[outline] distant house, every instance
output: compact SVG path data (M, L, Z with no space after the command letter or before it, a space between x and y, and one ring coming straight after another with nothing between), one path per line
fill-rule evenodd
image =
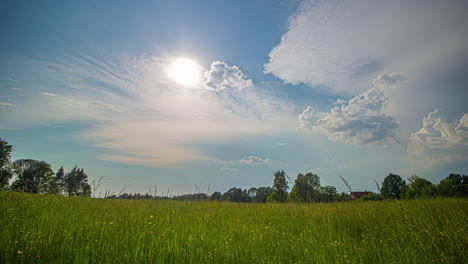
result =
M360 191L362 192L351 192L350 195L350 199L355 200L353 199L358 199L371 193L373 192L364 191Z

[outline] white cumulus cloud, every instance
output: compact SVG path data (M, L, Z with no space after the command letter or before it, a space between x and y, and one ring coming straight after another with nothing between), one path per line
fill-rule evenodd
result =
M468 147L468 113L465 113L460 120L455 121L451 123L446 121L445 119L438 109L436 109L423 119L423 125L420 130L411 134L410 139L409 151L412 153L422 153L430 149L451 149L457 147Z
M422 128L418 131L411 133L410 138L405 158L408 161L419 170L430 169L434 167L441 167L459 162L467 164L468 158L468 113L466 113L458 120L452 122L448 122L440 110L436 109L422 120Z
M218 91L228 89L237 89L241 90L245 88L253 86L252 80L248 79L237 66L230 66L224 62L219 61L215 61L211 63L210 68L205 74L205 79L204 86L206 89Z
M329 112L318 112L311 106L307 107L298 117L299 122L298 131L309 129L325 135L332 141L341 141L347 143L358 145L390 144L396 142L396 130L399 126L395 118L384 113L384 109L386 105L387 99L384 94L384 89L388 87L392 87L405 78L398 74L380 74L374 81L374 86L370 89L356 96L347 102L343 102L340 106L332 107Z
M268 158L263 158L252 155L248 155L250 156L244 157L238 162L241 164L249 165L251 166L255 166L272 162L272 160Z

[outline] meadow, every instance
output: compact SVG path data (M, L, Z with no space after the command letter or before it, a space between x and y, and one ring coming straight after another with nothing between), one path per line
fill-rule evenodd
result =
M468 263L468 199L440 199L369 202L346 202L323 204L245 204L222 202L187 202L177 201L100 199L6 192L0 192L0 263Z

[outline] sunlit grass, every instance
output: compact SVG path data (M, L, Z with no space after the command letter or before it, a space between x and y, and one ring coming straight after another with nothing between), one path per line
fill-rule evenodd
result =
M2 192L0 196L0 263L7 263L468 263L468 234L466 228L468 221L468 200L458 199L440 199L407 201L359 202L308 205L304 204L246 204L207 202L186 202L139 200L111 200L24 194L20 193Z

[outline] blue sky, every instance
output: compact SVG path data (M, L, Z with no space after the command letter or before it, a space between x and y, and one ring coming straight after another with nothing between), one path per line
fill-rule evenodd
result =
M406 178L414 174L437 182L452 172L468 174L468 115L467 98L468 20L463 12L467 8L465 1L275 1L116 1L112 3L89 1L6 1L0 12L0 28L3 37L0 43L0 136L14 146L13 159L30 158L49 161L56 170L63 165L67 171L75 165L82 166L92 179L106 177L99 191L145 192L156 185L160 193L177 194L211 190L225 191L233 186L245 188L271 185L275 170L284 169L292 179L300 172L311 171L319 175L323 185L334 185L341 191L346 190L339 176L346 178L356 190L376 190L374 180L381 182L388 173L397 173ZM202 80L194 86L184 86L168 77L167 68L179 58L189 58L199 63Z

